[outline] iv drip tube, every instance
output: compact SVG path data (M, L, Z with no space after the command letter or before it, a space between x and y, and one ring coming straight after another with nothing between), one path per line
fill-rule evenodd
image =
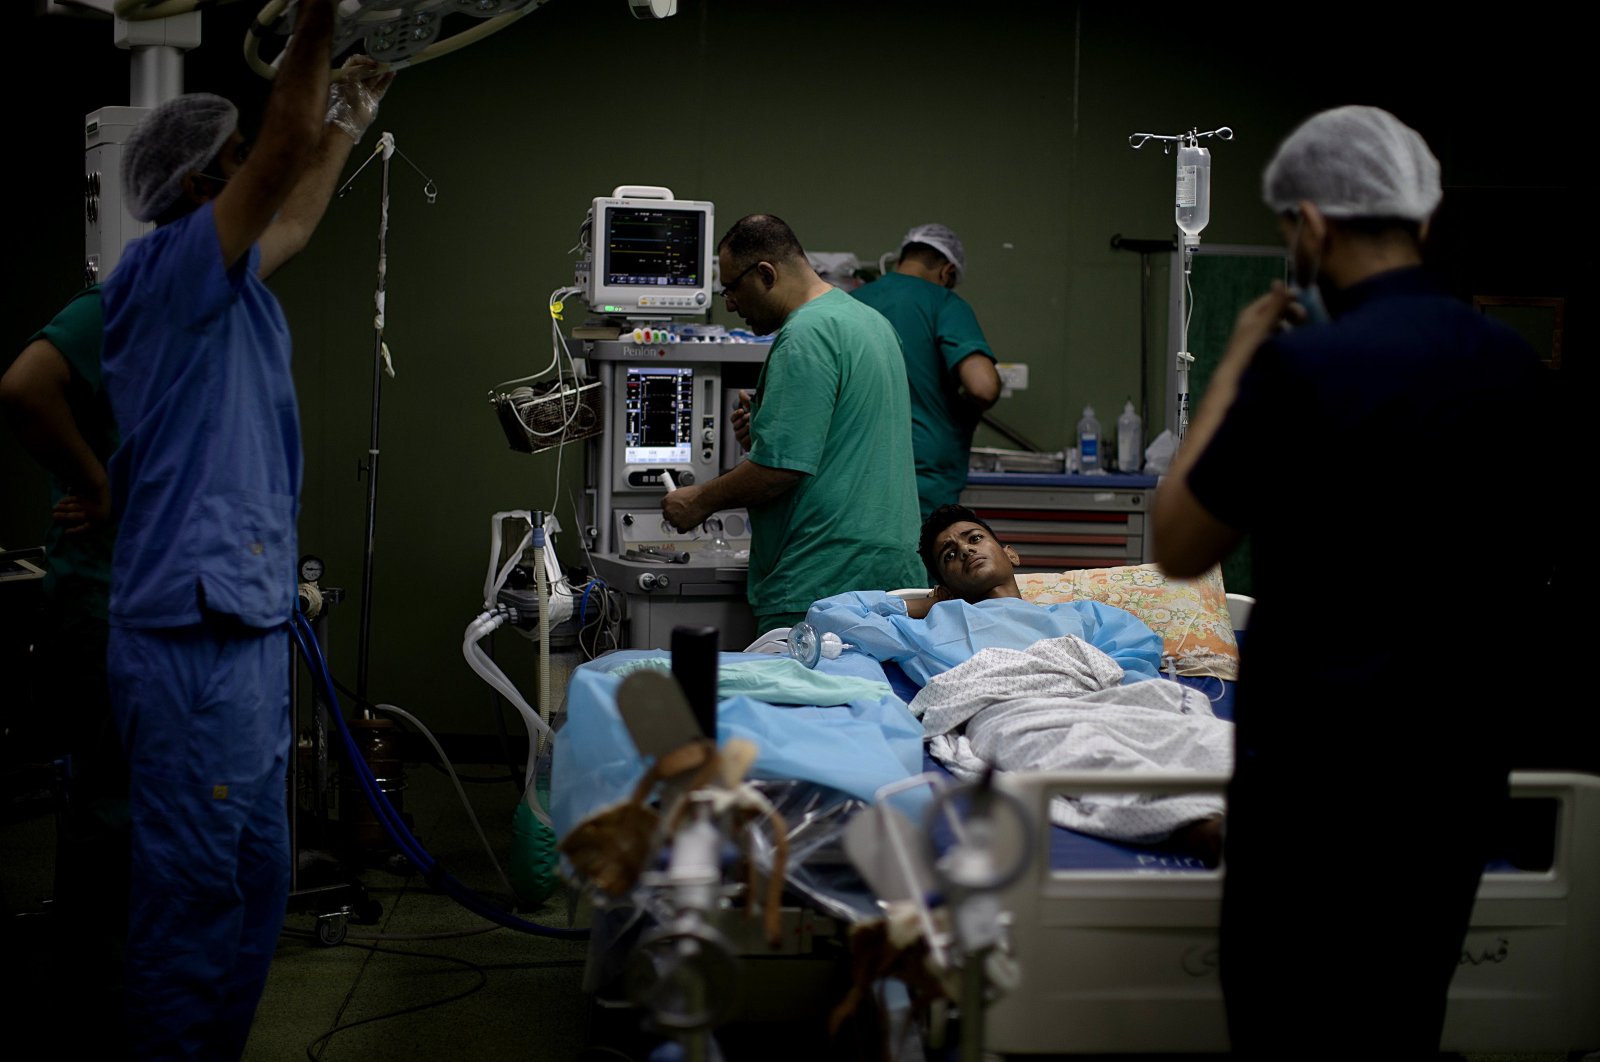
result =
M303 615L296 613L291 622L290 633L316 682L320 683L343 743L349 767L355 774L379 821L402 855L411 861L429 884L448 895L470 911L506 927L535 935L570 940L589 938L589 929L565 929L533 923L504 910L451 875L421 846L377 784L350 733L339 704L334 684L313 632Z

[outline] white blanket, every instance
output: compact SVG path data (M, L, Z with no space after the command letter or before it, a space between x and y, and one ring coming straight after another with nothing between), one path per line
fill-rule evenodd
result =
M1041 640L1026 650L984 649L963 664L930 679L910 704L913 712L921 716L932 755L960 778L975 778L988 764L1003 770L1191 771L1224 774L1232 772L1233 724L1215 717L1207 697L1175 682L1158 679L1122 685L1123 671L1111 658L1078 637ZM1159 797L1131 794L1092 794L1053 801L1052 821L1085 834L1138 843L1160 841L1182 826L1221 813L1224 802L1216 795Z

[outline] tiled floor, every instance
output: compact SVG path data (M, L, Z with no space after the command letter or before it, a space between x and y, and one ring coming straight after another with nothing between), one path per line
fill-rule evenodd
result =
M376 925L349 924L344 942L331 948L317 940L315 912L290 913L245 1055L246 1062L299 1058L423 1060L469 1056L476 1061L576 1058L586 1015L580 990L585 945L498 928L429 888L406 864L399 869L374 858L356 875L382 912ZM504 905L510 898L446 777L430 767L409 766L404 805L419 841L456 877ZM465 785L496 858L505 867L517 792L509 783ZM566 925L568 893L562 891L532 920ZM460 769L480 775L493 769L475 766Z

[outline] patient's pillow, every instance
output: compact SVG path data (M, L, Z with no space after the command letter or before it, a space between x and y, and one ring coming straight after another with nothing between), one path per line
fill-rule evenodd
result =
M1016 578L1022 598L1042 605L1079 600L1096 601L1131 612L1164 638L1164 655L1177 658L1179 674L1236 680L1238 672L1238 651L1219 566L1197 579L1189 580L1169 577L1155 564L1140 565L1076 570L1059 573L1018 574Z

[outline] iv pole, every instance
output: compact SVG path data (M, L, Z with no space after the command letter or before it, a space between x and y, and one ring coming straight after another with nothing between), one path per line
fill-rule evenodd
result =
M1200 245L1198 231L1194 233L1183 232L1180 237L1183 253L1184 286L1180 294L1180 315L1183 325L1183 337L1176 355L1177 386L1176 437L1181 441L1187 430L1189 401L1189 370L1195 359L1188 349L1188 324L1191 312L1188 295L1194 250ZM1130 148L1138 150L1151 140L1163 142L1163 154L1170 154L1173 143L1188 147L1198 147L1198 138L1214 136L1221 140L1231 140L1234 134L1231 128L1225 126L1202 134L1195 128L1186 133L1172 136L1143 133L1131 134L1128 139ZM1183 179L1180 171L1179 184L1179 208L1187 204L1182 203Z
M391 356L384 340L386 297L387 251L390 196L390 162L396 153L426 181L423 191L430 206L437 201L437 185L396 147L393 133L383 132L373 152L336 193L341 199L373 159L382 155L380 219L378 237L379 248L374 323L374 354L370 435L366 462L358 467L358 478L364 470L367 478L367 490L356 691L358 701L365 703L369 670L376 499L380 451L380 416L382 379L385 372L392 377L394 373ZM363 717L372 718L371 710L362 706Z

